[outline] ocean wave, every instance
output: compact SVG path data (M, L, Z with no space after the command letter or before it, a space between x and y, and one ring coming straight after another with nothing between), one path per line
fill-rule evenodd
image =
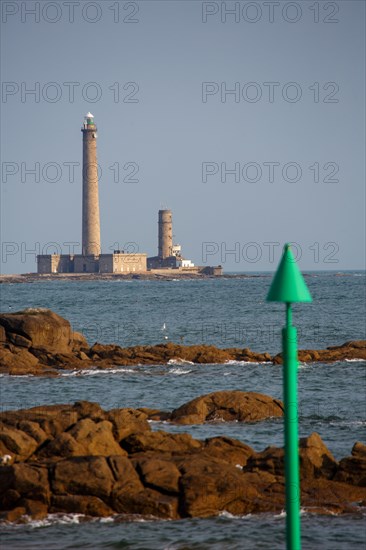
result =
M45 518L41 519L32 519L31 516L27 515L22 516L22 523L5 522L1 522L10 526L15 529L24 528L24 526L34 528L40 528L47 527L55 525L65 525L78 524L84 522L90 518L82 514L73 513L68 514L60 513L53 514L48 514Z
M338 421L330 421L330 425L343 426L348 426L346 427L353 426L366 426L366 420L353 420L355 421L341 420L341 419Z
M63 377L86 376L94 376L99 375L128 373L132 373L136 372L134 369L121 367L120 368L100 369L88 369L68 371L62 373L59 375Z
M224 510L218 514L219 519L220 518L231 519L248 519L254 516L250 513L243 515L234 515L231 513L225 510Z
M122 522L144 523L161 519L154 516L142 516L138 514L117 514L105 517L94 517L83 514L75 513L54 513L52 514L48 514L44 519L33 519L27 515L22 516L22 520L21 523L17 523L4 521L0 523L1 524L14 529L30 528L35 529L60 525L72 525L86 523L99 523L103 524L107 523Z
M343 361L350 363L357 362L366 363L366 360L361 358L356 358L352 359L346 359Z
M270 361L256 362L258 361L247 361L233 360L229 360L225 362L224 365L238 366L255 365L264 365L262 364L269 365L273 363Z
M194 363L190 361L183 359L177 358L179 359L170 359L167 364L170 365L194 365Z
M188 374L192 372L192 369L185 369L177 367L175 368L169 369L169 373L179 375L183 375Z

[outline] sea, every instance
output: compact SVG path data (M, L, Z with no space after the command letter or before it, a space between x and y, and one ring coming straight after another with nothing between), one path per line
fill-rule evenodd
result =
M267 273L252 273L246 276L199 279L84 281L55 281L0 285L2 312L17 311L26 308L49 308L70 321L74 330L82 332L89 342L112 343L127 346L172 342L186 344L212 344L222 348L239 347L274 354L281 351L281 330L285 320L284 304L265 302L272 275ZM117 367L107 370L64 371L56 378L3 375L0 379L1 410L25 408L44 404L67 403L83 400L99 402L104 409L120 407L149 407L168 411L200 395L219 390L255 391L282 399L282 366L269 363L230 362L223 364L197 365L177 359L166 365ZM163 520L130 516L91 519L77 514L50 515L43 520L1 525L0 545L2 549L81 549L200 550L285 549L285 513L233 516L223 510L219 516L205 519ZM355 359L332 363L300 364L298 372L299 408L299 430L301 438L317 431L337 459L350 455L353 443L366 440L365 361ZM293 323L298 329L298 344L301 349L319 349L366 337L365 289L366 277L363 271L305 272L305 278L314 302L293 305ZM301 508L302 548L306 550L347 550L366 548L366 510L344 515L316 515ZM193 437L201 439L223 435L239 439L259 451L270 445L283 446L283 419L269 419L258 423L221 422L195 426L176 426L161 422L151 422L152 429L191 433Z

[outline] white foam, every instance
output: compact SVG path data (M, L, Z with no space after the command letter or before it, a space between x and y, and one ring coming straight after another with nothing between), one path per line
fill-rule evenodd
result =
M170 365L194 365L194 363L190 361L183 359L180 358L176 359L170 359L167 364Z
M179 375L183 375L188 374L192 372L192 369L186 369L178 367L174 368L169 369L169 373Z
M286 510L283 510L279 513L274 515L274 518L279 519L285 518L286 516ZM300 508L300 515L304 515L308 513L308 510L304 509L305 508Z
M264 364L268 365L273 363L270 361L256 362L258 361L245 361L233 360L229 360L224 363L226 365L238 366L255 365L260 365Z
M77 370L69 371L61 373L61 377L86 376L106 375L110 374L133 373L136 371L129 368L119 367L121 368L98 369L89 369Z
M251 513L243 515L234 515L229 512L225 510L219 513L219 517L230 519L248 519L252 517L253 516Z
M361 358L356 358L352 359L346 359L343 361L350 363L357 362L366 363L366 360Z
M26 524L33 528L40 528L55 525L79 524L81 521L85 520L86 516L82 514L78 514L48 514L44 519L38 520L33 520L28 516L22 516L26 520Z

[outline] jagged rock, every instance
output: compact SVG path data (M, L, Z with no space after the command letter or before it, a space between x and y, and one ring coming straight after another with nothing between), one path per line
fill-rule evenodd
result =
M181 475L176 465L168 460L164 460L160 458L148 457L144 458L136 458L133 462L137 468L143 481L145 486L170 494L179 494L179 482Z
M133 494L123 495L122 499L119 495L113 500L115 510L119 513L137 514L145 516L152 516L167 519L175 519L179 518L178 506L179 506L178 498L168 495L163 494L150 488L147 488L142 491Z
M48 472L46 468L37 465L24 463L20 463L7 466L0 467L0 509L5 510L9 509L9 501L13 503L15 508L20 498L41 502L48 505L50 500L50 490L48 478Z
M214 457L222 459L236 466L245 466L249 457L254 453L254 450L249 446L237 440L227 437L214 437L205 440L202 452L210 457Z
M38 456L42 458L78 456L97 456L122 455L126 455L126 451L122 449L113 437L112 424L107 421L101 421L96 423L89 418L84 418L75 424L71 429L66 432L62 433L41 450Z
M348 483L362 487L366 487L366 445L360 442L356 442L352 449L351 456L342 459L339 464L339 468L334 478L336 480Z
M122 441L122 446L131 454L150 451L173 453L180 453L196 449L201 448L202 443L192 438L192 436L188 434L173 434L161 431L155 432L147 432L132 434Z
M71 347L73 351L81 351L85 352L89 350L89 346L87 341L83 334L78 332L72 332L71 339Z
M366 359L366 340L361 340L357 341L350 341L340 345L327 347L325 350L298 350L298 358L300 362L312 362L316 361L323 362L330 362L341 361L347 359L359 359L363 360ZM282 364L282 354L280 353L273 357L272 360L274 364Z
M338 467L338 463L332 454L326 446L318 433L314 432L311 435L305 438L301 438L299 444L299 450L301 474L303 478L316 478L323 477L328 479L332 479Z
M140 411L146 415L149 420L158 421L165 421L170 419L170 417L171 413L167 411L162 411L157 409L153 409L145 407L143 407L136 410Z
M66 320L50 310L29 308L29 309L19 312L4 314L0 315L0 324L4 327L7 334L17 334L31 341L32 349L45 348L49 351L55 353L67 353L71 351L71 330L70 323Z
M112 422L113 426L114 435L117 441L120 441L126 438L133 433L138 433L151 430L150 426L147 420L148 416L144 412L129 408L117 409L110 410L107 414L107 418Z
M71 330L69 322L50 310L44 309L30 309L20 312L0 315L0 372L16 375L38 375L55 376L58 369L85 369L91 366L105 369L118 366L165 364L172 360L186 361L201 364L213 363L220 364L230 361L261 362L272 362L279 365L282 361L282 354L278 354L273 357L268 353L259 353L246 348L235 348L221 349L214 346L202 345L183 346L171 342L150 346L136 346L124 348L114 344L104 345L96 342L91 348L82 334ZM299 360L304 362L319 361L328 362L349 359L366 359L366 341L351 341L339 346L331 346L324 350L299 350Z
M0 368L2 372L7 372L12 375L19 375L38 374L39 370L37 367L38 365L38 359L26 349L22 347L18 348L13 348L13 351L5 347L0 347Z
M171 421L181 424L200 424L209 421L231 421L236 420L249 422L261 420L272 417L276 417L283 416L283 406L281 401L262 394L252 392L230 391L222 391L208 394L197 398L189 402L174 410L171 415Z
M99 498L94 496L76 495L69 495L61 496L57 495L52 497L50 509L50 513L56 513L60 512L67 513L74 513L83 514L88 516L105 517L111 516L115 513L113 509L108 506L104 501Z
M130 460L124 457L109 457L109 465L113 474L115 481L110 498L111 505L114 510L120 513L130 513L130 507L131 499L134 499L136 495L144 491L144 486L139 477Z
M11 459L27 461L0 466L0 519L11 521L24 521L23 516L27 514L34 518L41 518L51 512L78 513L100 517L116 513L135 514L171 519L187 517L205 517L225 511L235 514L278 512L284 508L284 449L270 447L261 452L256 452L246 444L227 437L215 437L200 441L187 434L150 431L146 414L140 410L120 409L105 411L96 403L81 401L71 405L57 405L0 413L3 428L1 441L7 444L1 451L9 449L11 443L16 452ZM365 463L366 459L366 446L360 443L353 445L352 456L344 459L338 464L317 433L300 440L301 505L317 513L341 513L358 511L358 503L366 503ZM237 392L217 392L225 395L217 402L225 414L227 403L236 402L231 394Z
M26 337L19 334L8 332L7 335L7 340L13 344L15 346L19 347L30 348L32 345L32 340Z
M11 456L13 460L20 462L24 461L34 453L38 446L37 441L24 432L16 428L1 424L0 427L0 454L3 455L7 454Z
M46 435L48 437L52 438L63 432L78 421L78 414L72 405L49 405L45 406L40 406L31 408L26 410L24 409L16 411L7 411L0 413L0 421L9 426L19 427L19 429L22 429L20 423L24 421L32 422L40 427Z
M96 496L103 500L108 498L111 492L114 481L114 477L105 457L97 456L83 456L70 458L57 462L54 467L53 476L51 483L52 490L55 495L77 495Z
M98 403L85 401L78 401L74 403L72 408L77 414L79 419L87 418L91 419L95 421L107 419L107 414L103 410Z
M208 517L224 510L234 514L245 514L253 511L255 499L258 498L258 492L254 485L248 484L243 473L234 466L218 459L197 458L193 460L186 460L181 467L182 476L180 482L182 494L182 513L189 517Z
M300 468L300 473L301 479L316 479L320 477L331 479L337 470L338 464L332 454L323 442L318 434L314 432L309 437L300 439L299 444ZM283 448L269 447L260 453L255 453L249 457L246 466L243 468L247 471L265 471L277 476L284 476L284 452Z

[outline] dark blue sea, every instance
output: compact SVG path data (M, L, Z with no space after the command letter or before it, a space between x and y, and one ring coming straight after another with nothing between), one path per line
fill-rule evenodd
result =
M280 352L280 333L285 317L283 305L265 302L272 275L258 273L246 278L216 278L202 280L132 281L102 281L84 282L60 281L0 285L2 311L15 311L30 307L47 307L71 321L73 329L84 333L89 342L114 343L126 346L170 341L187 344L214 344L219 347L248 347L256 351ZM169 365L121 367L106 371L91 369L82 372L66 371L58 378L17 377L1 376L1 410L24 408L42 404L69 403L82 399L99 402L104 408L143 406L170 410L198 395L225 389L262 392L278 398L282 398L282 367L269 364L250 364L235 362L218 365L196 365L177 361ZM59 515L21 525L3 525L0 541L2 549L112 549L161 550L284 549L285 513L232 517L224 511L219 517L175 521L122 517L88 521L80 515ZM366 415L366 363L356 359L332 364L300 364L299 369L299 436L306 436L315 431L319 433L337 459L349 455L355 440L365 441ZM294 305L293 320L298 329L299 347L317 349L366 337L365 272L313 272L305 274L314 303ZM365 514L316 516L303 509L302 514L302 543L305 550L345 550L366 548ZM256 424L225 423L178 427L156 421L151 428L190 432L196 439L224 435L237 438L260 451L269 445L283 446L282 419L270 419Z

